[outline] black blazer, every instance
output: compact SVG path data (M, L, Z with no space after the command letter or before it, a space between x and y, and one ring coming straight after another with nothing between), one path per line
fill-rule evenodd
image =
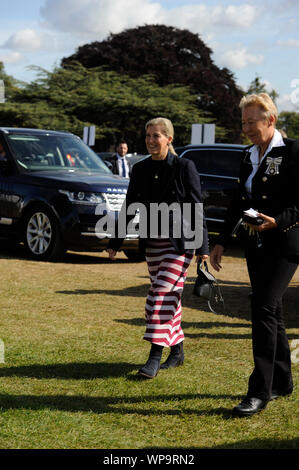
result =
M113 174L119 175L117 161L118 159L116 153L111 159L111 163L112 165L111 170ZM132 170L132 165L128 158L125 157L126 161L128 165L129 171L129 177L131 176Z
M291 257L299 257L299 141L291 139L284 139L285 147L275 147L266 155L252 181L252 198L249 198L245 189L245 183L252 170L252 165L250 159L249 146L244 150L244 157L240 169L240 177L238 182L238 186L227 214L224 228L217 242L226 247L229 243L232 231L242 216L243 211L252 208L264 214L275 218L278 225L276 229L262 232L266 237L277 236L282 244L281 249L284 254Z
M164 202L169 205L174 202L181 204L186 203L202 203L201 187L199 175L193 162L189 160L175 156L169 152L167 156L166 163L167 167L165 172L166 176L164 188L157 204ZM135 164L133 168L126 199L122 207L122 211L126 209L130 204L140 202L146 207L151 203L149 185L150 185L149 176L149 172L151 164L151 156ZM174 247L180 255L186 252L185 244L187 240L185 239L183 230L181 231L182 235L179 239L172 236L173 231L172 219L169 217L169 229L170 239ZM205 218L203 216L203 242L201 247L195 250L197 254L209 254L208 241L208 235ZM123 239L118 238L114 238L110 240L108 247L117 251L120 247ZM144 252L145 244L145 239L140 238L140 249ZM127 222L134 217L129 215ZM192 208L195 209L195 204L192 204Z

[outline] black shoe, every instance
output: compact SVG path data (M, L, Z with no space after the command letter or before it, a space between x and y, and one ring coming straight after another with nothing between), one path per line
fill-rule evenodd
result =
M250 416L257 413L261 411L267 406L268 400L263 400L259 398L249 397L245 397L240 404L236 406L233 410L233 414L239 416Z
M288 392L286 392L272 391L271 395L269 400L271 401L276 399L282 397L288 396L292 394L292 390Z
M160 367L162 369L166 369L174 367L177 367L184 364L184 359L183 342L182 342L177 345L171 347L171 350L169 355L167 359Z
M150 379L156 377L160 368L160 358L158 357L149 357L148 361L146 363L138 372L138 374L142 376Z

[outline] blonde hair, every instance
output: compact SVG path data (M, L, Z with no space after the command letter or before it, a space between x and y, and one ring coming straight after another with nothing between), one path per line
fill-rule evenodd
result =
M243 97L240 102L239 106L242 110L249 106L259 106L263 113L264 118L269 119L271 115L275 118L275 125L278 118L278 111L276 106L270 96L266 93L260 93L258 94L250 94Z
M152 119L147 122L145 126L145 131L150 126L157 125L161 127L161 131L166 137L170 137L174 138L174 128L172 123L169 119L161 117L157 117ZM169 150L172 154L177 155L171 142L169 145Z

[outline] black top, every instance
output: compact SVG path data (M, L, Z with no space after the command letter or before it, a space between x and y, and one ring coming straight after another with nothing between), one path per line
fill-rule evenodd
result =
M250 159L250 154L247 147L244 152L244 158L241 163L240 172L240 177L237 189L227 213L225 224L217 242L225 247L228 246L232 232L237 223L242 216L244 210L251 208L255 209L259 212L269 216L274 217L278 226L274 229L264 231L259 233L261 239L266 241L271 237L276 237L280 244L282 252L289 256L299 256L299 141L287 138L283 139L286 146L278 147L273 147L261 163L257 172L252 180L252 190L251 199L247 194L245 186L246 181L252 170L252 165Z
M150 162L149 169L147 177L148 177L148 184L149 202L159 202L163 193L163 189L165 186L167 175L167 160L153 160L151 157Z
M209 250L208 245L208 235L205 218L199 220L196 216L196 211L202 203L201 187L199 175L193 162L184 158L180 158L169 152L165 160L161 161L154 161L150 157L139 162L133 166L132 173L125 202L122 207L121 212L127 213L127 208L132 204L139 204L145 207L148 215L150 203L165 203L169 206L173 203L178 203L181 208L186 203L191 204L191 221L192 231L194 223L199 224L195 228L197 234L202 234L202 245L196 248L196 254L208 254ZM181 219L181 226L180 237L176 237L173 222L173 218L169 217L169 238L174 247L179 254L186 253L189 249L190 244L183 227L183 216ZM108 247L117 251L121 246L123 239L119 238L114 238L109 241ZM144 248L144 239L140 237L140 244L142 251ZM126 216L127 224L134 216Z

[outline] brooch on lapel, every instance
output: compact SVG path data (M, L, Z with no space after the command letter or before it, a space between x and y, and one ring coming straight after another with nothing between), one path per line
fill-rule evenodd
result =
M267 168L264 174L275 175L279 174L279 167L282 161L282 157L277 157L273 158L271 157L267 157L266 160Z

